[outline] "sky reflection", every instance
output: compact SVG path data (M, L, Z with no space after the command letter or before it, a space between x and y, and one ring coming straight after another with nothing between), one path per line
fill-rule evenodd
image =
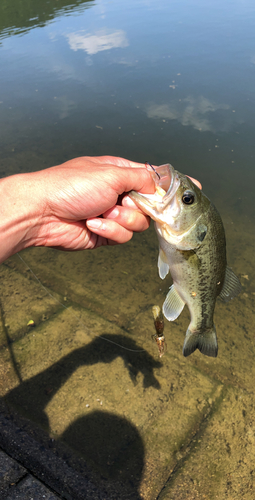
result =
M75 51L80 50L84 51L90 55L95 54L101 51L109 50L115 48L123 48L129 45L125 32L121 30L110 33L107 33L107 30L102 30L102 31L92 34L71 33L67 35L68 42L71 49Z
M226 104L217 104L203 96L194 97L190 96L176 101L172 100L169 104L162 104L158 105L153 103L149 104L146 110L148 118L151 118L167 120L177 120L184 126L192 126L193 128L202 132L211 131L209 132L229 131L232 126L238 122L233 117L232 109L230 111L230 106ZM219 111L224 111L223 113L219 113L220 118L217 125L212 114Z
M10 143L15 150L15 142L19 141L19 149L28 155L38 136L43 137L49 156L53 146L44 135L49 129L54 145L53 150L59 160L81 153L92 154L104 153L125 155L140 160L149 149L154 162L168 159L170 143L172 154L176 154L190 142L188 134L195 134L192 138L194 162L199 167L198 153L202 134L229 134L228 140L234 142L244 127L255 128L255 6L251 0L246 2L187 0L161 0L156 3L149 0L111 1L101 0L90 2L59 0L56 8L41 1L28 3L25 11L16 15L14 10L16 0L2 16L2 36L0 50L0 129L4 151ZM242 150L250 150L250 146L246 144ZM63 155L63 140L66 147Z

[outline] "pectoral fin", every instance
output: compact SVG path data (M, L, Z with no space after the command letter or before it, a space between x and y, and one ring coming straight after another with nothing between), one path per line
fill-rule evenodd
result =
M242 288L239 280L232 270L227 266L226 269L224 282L223 287L219 295L220 299L225 302L229 301L235 297L240 293Z
M163 305L163 313L166 318L170 321L174 321L181 313L184 307L185 303L180 296L173 285L172 284Z
M160 278L163 279L165 278L169 271L169 266L167 260L167 258L163 250L160 247L159 251L158 262L158 269Z

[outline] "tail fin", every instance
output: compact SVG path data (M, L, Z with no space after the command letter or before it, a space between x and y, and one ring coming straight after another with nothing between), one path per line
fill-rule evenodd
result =
M188 328L184 342L183 349L183 354L186 358L198 348L202 354L213 357L217 357L218 347L215 327L213 325L213 328L202 333L194 332L193 334Z

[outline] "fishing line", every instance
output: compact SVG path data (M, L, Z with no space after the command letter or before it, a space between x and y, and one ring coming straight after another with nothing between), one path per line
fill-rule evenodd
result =
M69 309L69 307L64 305L61 301L60 301L44 286L36 275L30 267L20 255L18 252L17 255L23 263L28 269L38 283L53 300L59 304L65 309ZM125 350L132 352L140 353L141 352L147 352L143 349L133 349L123 346L112 340L106 338L100 335L94 335L94 336L104 340L117 346ZM79 320L80 324L86 328L86 326L83 322L78 315L77 315L71 310L70 309L71 314Z
M159 179L161 178L159 174L156 170L150 163L146 161L145 164L146 167L147 165L151 167L151 168L155 173Z

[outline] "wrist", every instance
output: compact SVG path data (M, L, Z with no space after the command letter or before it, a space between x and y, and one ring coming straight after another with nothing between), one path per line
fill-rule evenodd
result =
M0 179L0 197L1 201L0 212L0 236L1 240L0 257L0 262L2 262L10 256L27 247L36 245L38 234L43 221L45 210L44 191L38 180L39 171L34 173L20 174L11 176L6 178Z

